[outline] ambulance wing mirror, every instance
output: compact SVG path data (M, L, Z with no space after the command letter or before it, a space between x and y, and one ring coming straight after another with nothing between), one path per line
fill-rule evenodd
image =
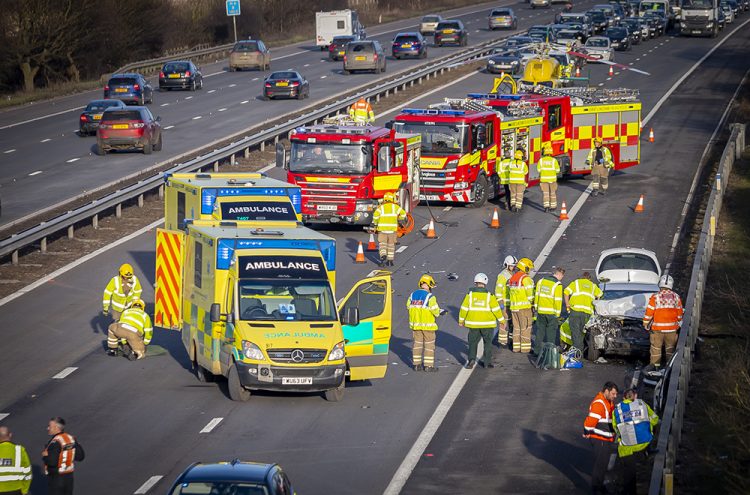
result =
M286 149L282 143L276 143L275 153L276 167L281 168L288 169L289 159Z
M221 321L221 308L219 303L213 303L210 307L210 320L212 323L216 323Z
M351 326L355 326L359 324L360 320L359 313L359 309L355 307L345 307L341 316L342 321L341 321L343 325Z
M384 145L379 148L378 154L378 158L377 171L381 173L386 173L390 171L392 167L391 147L387 145Z

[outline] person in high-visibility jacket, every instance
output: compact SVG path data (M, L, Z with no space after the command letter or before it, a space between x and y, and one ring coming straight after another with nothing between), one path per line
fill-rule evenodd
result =
M130 307L123 312L119 321L109 325L107 342L108 346L107 354L111 356L117 356L119 340L124 338L131 349L127 352L127 356L130 360L141 359L146 355L146 346L149 345L153 335L153 328L150 317L145 311L145 304L140 298L131 303Z
M619 390L616 384L612 382L606 382L603 387L590 404L588 414L584 422L584 428L583 437L589 439L594 449L594 461L591 478L592 494L607 494L604 483L610 457L613 452L615 433L612 418L614 407L614 401L617 397Z
M503 187L504 191L506 208L509 212L512 208L510 182L510 166L513 161L510 148L506 148L504 151L503 158L499 164L499 177L500 183Z
M406 221L407 216L406 211L397 204L395 195L387 192L384 196L384 202L373 212L373 225L378 234L380 266L393 266L395 254L395 247L397 239L397 233L399 225Z
M591 280L591 276L589 272L584 272L581 278L575 280L568 285L564 291L564 297L566 308L569 314L568 318L573 346L582 351L584 344L584 328L593 313L593 302L603 295L601 289Z
M541 352L544 343L551 343L555 345L559 328L559 318L561 314L562 306L562 286L561 282L564 276L565 270L560 267L555 267L552 276L545 276L538 281L534 292L534 310L537 316L536 322L537 328L536 339L534 345L534 353L538 356Z
M517 212L522 208L524 192L527 186L528 165L524 160L524 152L518 149L514 154L514 158L508 166L508 178L511 195L511 211Z
M368 101L364 98L361 98L349 107L349 114L350 118L360 125L369 124L374 122L375 118L373 110Z
M500 303L504 319L506 320L506 326L500 329L498 333L498 343L501 347L508 345L508 325L511 323L508 311L510 302L509 295L508 282L516 271L516 265L518 261L515 256L507 255L504 261L504 269L498 275L495 286L495 296Z
M74 488L75 463L85 460L85 452L82 445L77 441L75 437L66 431L66 421L60 417L54 417L48 421L47 431L51 438L42 452L42 457L47 478L47 495L72 495Z
M533 322L534 284L532 278L528 275L534 267L533 261L527 258L521 258L516 265L517 270L508 282L510 310L513 327L513 337L512 352L531 353L531 334Z
M445 312L438 305L436 297L432 293L432 289L436 287L436 282L430 274L423 274L418 283L419 288L410 295L406 303L409 317L409 325L413 335L413 363L415 371L438 372L434 359L436 335L438 328L436 317Z
M644 454L653 438L653 428L659 423L659 418L650 407L642 400L638 398L636 389L629 389L624 392L622 401L615 408L613 414L613 428L617 435L618 447L618 454L621 461L624 488L623 493L628 494L637 494L637 478L636 474L638 462L644 458Z
M650 364L657 368L661 365L662 346L665 347L666 360L667 364L674 353L678 338L678 331L681 327L684 310L680 296L672 290L674 282L672 277L664 274L659 281L659 292L651 295L647 305L643 320L643 324L650 335Z
M103 315L111 315L114 321L118 321L122 312L135 300L140 298L142 291L142 287L138 278L134 275L132 265L125 263L120 266L118 275L112 278L105 288L103 295Z
M476 362L478 344L481 338L484 347L482 364L486 368L494 368L492 361L492 339L495 327L501 329L505 326L505 322L500 305L494 295L486 289L489 280L486 274L478 273L474 278L475 287L471 288L463 300L460 308L458 325L469 329L468 340L469 347L468 354L468 360L465 367L472 370Z
M612 153L607 147L603 146L603 140L598 137L594 139L594 148L591 149L586 160L586 164L592 166L592 195L597 196L600 192L603 196L608 188L608 178L610 171L615 165L613 159Z
M31 464L26 449L21 445L12 442L12 434L7 426L0 426L0 494L9 494L26 495L29 491L32 479L32 471Z
M543 194L543 205L545 212L551 211L557 209L557 199L556 195L557 187L557 179L560 172L560 166L558 161L553 155L553 150L552 146L549 142L544 144L543 151L544 156L537 162L537 167L539 174L539 184Z

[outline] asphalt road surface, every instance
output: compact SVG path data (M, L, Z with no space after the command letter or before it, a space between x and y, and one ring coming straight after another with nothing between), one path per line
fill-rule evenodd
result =
M624 364L591 365L569 372L540 372L531 367L524 356L496 352L494 370L462 370L466 355L466 331L456 326L457 308L475 273L483 270L494 280L504 256L511 253L543 261L542 272L557 264L567 267L566 281L593 267L600 250L625 245L651 248L665 261L700 154L750 63L735 54L747 51L750 32L740 29L674 92L644 126L655 128L656 144L642 143L642 164L612 176L607 197L587 198L585 179L562 182L558 196L568 204L573 219L563 233L556 216L542 212L538 188L527 192L528 203L520 215L502 214L500 231L487 229L493 205L477 210L443 205L431 207L438 220L438 240L427 239L415 232L403 239L394 272L394 327L388 373L383 380L348 385L343 402L330 404L317 395L258 393L247 404L229 401L225 383L201 384L194 379L177 333L157 330L153 341L168 352L134 363L104 356L105 323L99 315L101 290L121 262L131 262L144 282L154 283L154 231L143 233L0 307L3 340L0 364L0 416L29 451L35 464L33 493L46 493L40 462L47 418L61 414L86 448L88 459L77 467L77 493L134 493L152 477L161 477L147 493L164 493L168 485L190 462L238 459L280 463L288 472L299 493L383 493L401 465L417 464L413 473L406 469L404 493L464 492L501 493L584 493L588 482L590 449L580 435L588 403L604 380L621 380L626 368ZM591 66L591 84L641 88L645 116L682 75L727 34L716 40L661 37L616 56L618 61L652 72L650 78L625 71L608 80L605 67ZM424 271L437 272L437 299L451 313L441 319L437 343L438 374L414 373L410 368L410 338L403 301ZM352 264L356 243L367 239L361 231L338 229L325 232L338 239L337 282L340 294L375 267L372 255L367 265ZM489 87L492 76L479 73L417 102L424 105ZM466 383L433 437L420 435L453 383ZM646 212L637 215L630 210L641 193L646 197ZM417 226L426 224L430 213L425 206L416 209ZM407 455L418 439L428 447L411 459ZM222 418L210 432L200 432L216 418ZM456 271L459 281L449 282L444 274ZM146 286L144 300L153 302L153 290Z

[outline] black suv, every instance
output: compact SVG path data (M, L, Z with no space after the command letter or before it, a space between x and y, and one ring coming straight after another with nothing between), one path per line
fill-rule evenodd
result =
M153 102L153 88L142 75L135 73L127 73L112 75L104 89L104 99L118 99L127 104L134 104L141 105L148 104Z
M459 46L468 46L468 33L462 21L458 20L446 20L439 23L436 28L434 36L434 44L439 47L448 43L455 44Z

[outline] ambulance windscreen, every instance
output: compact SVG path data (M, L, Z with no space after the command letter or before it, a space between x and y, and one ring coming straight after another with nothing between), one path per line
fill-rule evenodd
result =
M239 316L241 320L290 321L335 321L337 317L333 296L328 281L273 280L269 281L264 281L240 279L238 283L239 303Z

